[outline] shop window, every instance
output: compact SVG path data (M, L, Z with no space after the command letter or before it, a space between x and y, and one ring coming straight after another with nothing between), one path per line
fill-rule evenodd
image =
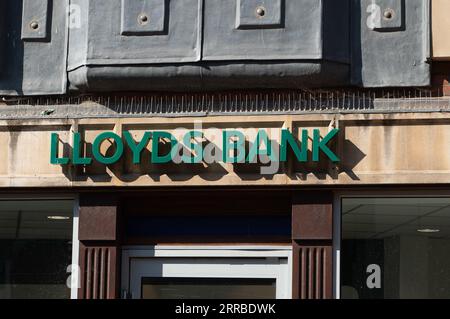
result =
M450 198L347 198L342 200L342 232L341 255L341 298L364 299L429 298L450 298Z
M38 299L43 298L47 299L54 298L61 299L70 297L70 291L65 282L69 275L66 271L71 262L72 246L73 202L69 200L32 200L8 201L0 201L0 299L11 298L17 299L28 298Z

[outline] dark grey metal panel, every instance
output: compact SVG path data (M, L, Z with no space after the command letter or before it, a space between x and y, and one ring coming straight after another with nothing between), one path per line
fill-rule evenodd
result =
M69 15L69 34L68 67L67 65L68 70L72 70L78 67L86 65L88 46L88 29L89 25L88 18L89 0L70 0Z
M367 21L367 25L374 30L381 31L387 31L397 29L404 28L404 14L406 9L404 0L377 0L372 2L366 9L366 13L371 13Z
M135 35L144 34L146 35L161 34L167 33L168 11L167 0L122 0L121 17L121 35Z
M323 0L323 59L330 61L334 61L351 64L350 47L350 18L353 14L350 10L350 0Z
M95 92L164 90L169 91L271 88L331 87L353 85L369 87L427 86L430 81L430 67L427 62L430 49L430 35L429 0L4 0L0 0L0 95L32 95L65 94L68 76L71 90Z
M263 1L257 0L237 0L236 24L236 29L251 29L274 28L282 28L284 20L284 0L267 0Z
M66 68L67 46L66 13L68 0L47 1L37 0L24 1L20 0L3 0L1 4L0 17L1 24L0 41L0 62L2 66L0 74L0 95L37 95L62 94L66 92L67 79ZM38 27L35 31L27 30L33 21L38 22ZM44 8L47 4L47 16Z
M123 67L111 66L90 66L79 68L69 73L69 79L72 90L78 90L87 92L130 91L141 91L156 90L171 91L206 90L235 89L264 88L290 88L346 86L350 77L350 66L347 64L322 61L311 62L291 61L271 61L264 64L258 61L236 61L232 63L214 62L190 64L130 66Z
M41 40L46 40L48 35L48 26L49 0L24 0L23 4L22 15L22 40L28 40L32 41Z
M201 61L194 63L186 63L182 59L158 62L160 49L167 48L149 44L151 40L160 36L145 36L157 32L162 25L140 29L138 17L143 14L149 15L153 8L159 8L156 12L163 12L162 3L157 0L138 1L134 0L122 0L121 13L104 19L115 21L113 17L120 17L123 21L120 30L109 23L109 27L117 33L127 33L133 36L120 36L121 43L111 43L110 51L97 50L98 41L108 41L109 37L98 39L99 34L104 34L102 27L93 26L92 19L102 17L92 8L93 0L75 0L85 7L89 30L71 30L69 60L69 78L72 90L90 91L133 90L160 90L169 91L256 88L291 88L348 85L350 77L349 40L349 0L270 0L258 1L254 0L202 1L206 7L201 10L204 20L209 20L211 25L206 24L201 28L205 34L210 34L220 45L218 49L228 46L235 56L231 57L212 57L210 62L205 55L206 48L215 49L206 38L203 42L204 53ZM140 45L149 48L142 54L156 59L135 59L134 52L128 45L128 41L140 41ZM81 55L78 49L83 46L88 53L104 56L97 59ZM223 34L229 32L245 32L235 38L224 39ZM246 46L251 47L255 59L250 62L244 50ZM171 15L169 10L168 19L182 22L179 15ZM221 15L229 22L229 28L221 23ZM148 20L160 23L159 16ZM111 59L117 55L123 58L118 61ZM210 11L213 9L228 8L229 10ZM176 37L167 41L177 41ZM116 10L110 6L108 10ZM129 25L124 24L124 18Z
M74 36L74 41L70 41L69 71L84 65L114 65L137 64L194 62L200 60L201 44L201 20L202 0L172 0L168 1L148 0L137 1L133 0L74 0L73 3L77 3L81 6L82 20L87 22L87 26L77 29L70 29L70 37Z
M352 82L357 85L368 87L422 86L430 85L430 67L427 61L430 49L429 32L429 0L352 0L352 11L354 19L352 21Z
M245 60L249 59L258 60L303 59L322 59L322 26L324 22L322 18L322 0L263 0L259 1L249 0L209 0L205 2L204 25L204 37L203 60ZM260 17L257 11L261 9L265 12Z

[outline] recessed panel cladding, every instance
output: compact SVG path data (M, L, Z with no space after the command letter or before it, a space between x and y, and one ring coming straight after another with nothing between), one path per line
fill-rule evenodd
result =
M80 41L70 42L70 51L84 50L74 55L70 54L69 71L84 65L113 65L192 62L200 60L200 37L202 1L198 0L110 0L84 0L87 6L85 14L88 23L87 30L71 30ZM124 69L124 79L126 74Z
M207 0L204 5L204 37L203 60L244 60L248 59L259 60L314 59L322 59L322 0L262 0L258 1L252 0Z
M0 74L0 95L33 95L62 94L66 92L67 79L66 72L67 39L66 16L68 5L68 0L51 1L47 0L3 0L0 6L0 25L2 29L0 37L1 62L2 68Z
M358 85L366 87L425 86L430 84L430 66L427 61L430 56L429 25L429 0L352 0L352 7L353 17L352 24L352 83Z
M374 1L372 5L369 5L366 9L366 13L370 13L367 23L368 25L372 24L372 29L380 31L386 31L394 29L404 28L404 13L406 8L403 6L405 5L404 0L377 0L379 1Z
M22 40L36 41L41 40L46 40L48 33L48 26L49 0L23 0L22 19Z
M144 1L140 0L122 0L121 15L121 35L135 35L146 34L150 35L155 34L162 34L167 33L166 24L168 20L166 3L169 1L164 0L148 0Z
M283 5L283 0L270 0L266 1L256 0L238 0L236 7L237 11L236 14L236 28L239 29L251 28L255 29L268 28L278 28L282 27L284 10Z

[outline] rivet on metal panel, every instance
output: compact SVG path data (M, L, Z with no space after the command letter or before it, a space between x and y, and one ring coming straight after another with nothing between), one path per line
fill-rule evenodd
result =
M237 0L237 6L236 29L255 29L278 28L282 27L283 23L284 9L284 0L267 0L263 1L259 0Z
M259 5L256 9L256 16L260 18L264 17L266 13L266 9L264 7L260 6Z
M404 4L402 0L374 0L367 6L366 12L369 14L367 18L367 26L371 29L378 31L396 31L401 30L404 26L403 8Z
M35 30L39 29L39 23L36 21L32 21L30 24L30 29Z
M149 20L148 15L145 13L141 13L138 17L138 22L140 25L144 25L148 24Z
M394 10L393 10L389 8L387 8L384 12L384 18L388 20L392 19L393 18L395 14Z

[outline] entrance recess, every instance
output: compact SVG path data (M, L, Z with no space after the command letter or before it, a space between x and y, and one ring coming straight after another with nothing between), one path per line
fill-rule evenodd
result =
M136 248L125 248L123 255L123 266L122 281L123 295L135 299L187 299L191 298L210 299L286 299L292 297L291 282L291 247L279 247L275 249L255 247L172 247Z

